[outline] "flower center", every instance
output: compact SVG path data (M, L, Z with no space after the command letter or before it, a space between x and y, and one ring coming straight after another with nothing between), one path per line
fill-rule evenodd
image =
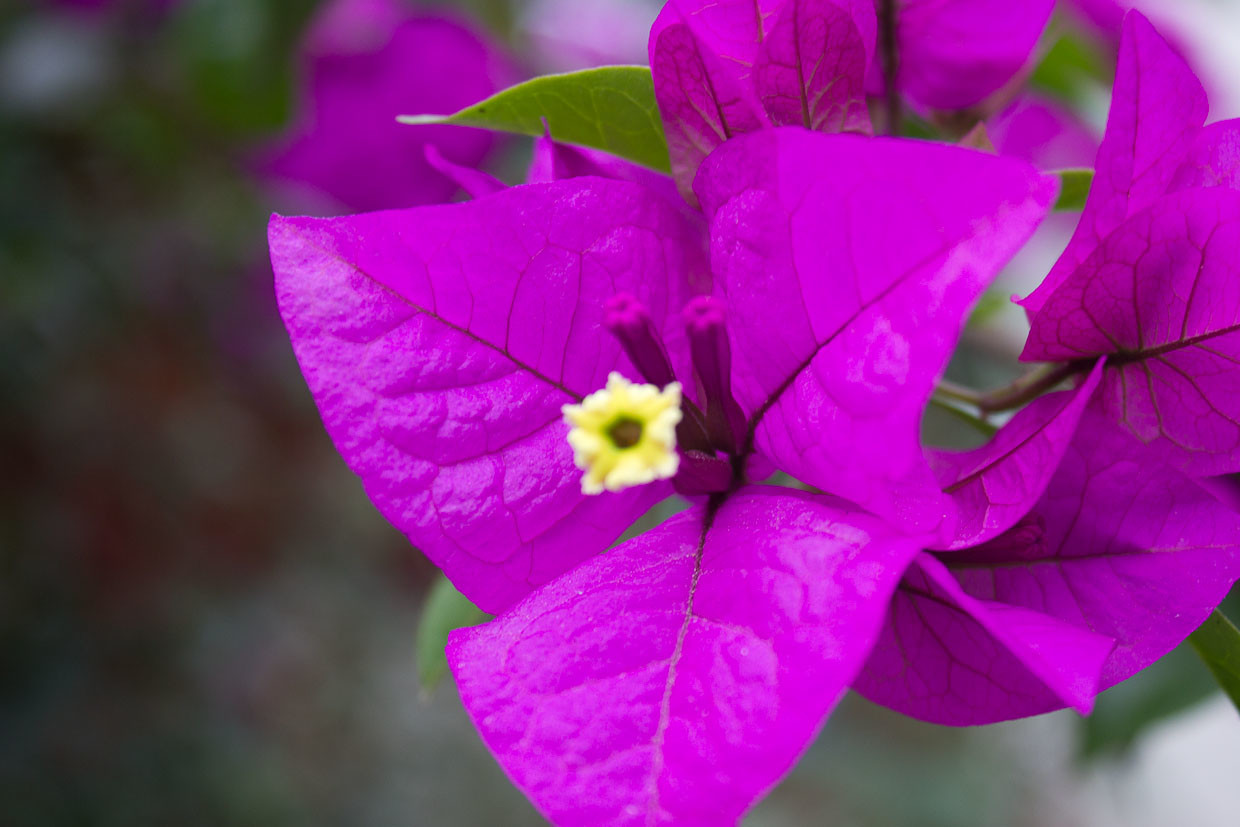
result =
M627 416L622 416L613 423L607 430L608 435L617 448L624 449L633 447L638 444L642 436L643 426L640 421Z
M731 358L724 302L709 296L692 297L681 312L692 368L693 398L683 398L660 330L646 307L632 294L620 293L608 299L603 308L603 326L616 338L631 364L631 370L649 384L635 385L613 372L605 389L586 398L581 405L564 407L565 419L572 428L569 435L577 466L586 472L581 483L585 494L614 490L673 476L676 492L688 496L725 492L744 480L747 419L730 391Z
M676 429L682 418L680 384L672 381L662 390L651 384L633 384L614 371L609 377L606 387L586 397L580 404L563 406L564 421L570 426L568 441L574 452L574 463L583 471L582 490L584 494L600 494L673 477L680 466Z

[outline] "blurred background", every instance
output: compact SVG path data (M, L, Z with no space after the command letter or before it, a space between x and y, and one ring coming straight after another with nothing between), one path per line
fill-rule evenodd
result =
M0 825L527 825L541 821L483 749L447 681L427 687L415 653L420 614L438 574L373 508L326 438L275 311L264 231L270 211L322 214L448 201L461 195L423 156L428 141L449 160L519 181L530 146L475 133L395 126L395 114L452 111L524 76L603 63L645 62L645 37L659 4L637 0L479 0L429 5L395 0L0 0ZM1240 802L1240 721L1191 652L1178 650L1147 673L1105 694L1088 722L1067 713L973 731L922 726L850 696L793 774L746 821L753 825L1234 825ZM966 117L987 118L997 147L1050 166L1089 165L1105 118L1120 8L1110 1L1079 0L1059 10L1025 79ZM1240 115L1240 3L1215 0L1141 3L1192 60L1211 92L1215 118ZM1024 335L1021 317L985 301L953 372L984 386L1004 381ZM1066 239L1071 219L1051 223L995 292L1000 298L1040 278ZM949 423L928 419L927 433L939 442L954 440Z

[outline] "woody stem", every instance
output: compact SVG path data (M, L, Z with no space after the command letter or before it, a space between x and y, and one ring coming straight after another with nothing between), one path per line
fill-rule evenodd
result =
M1070 362L1044 365L1024 375L1008 386L985 394L946 380L941 381L936 388L936 395L941 398L965 403L977 409L984 417L989 414L1018 409L1090 366L1088 359Z

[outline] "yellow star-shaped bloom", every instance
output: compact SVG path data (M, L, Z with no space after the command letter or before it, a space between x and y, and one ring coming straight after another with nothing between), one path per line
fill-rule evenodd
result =
M571 429L567 438L574 451L574 463L583 471L582 492L589 495L619 490L674 476L679 466L679 457L676 451L676 427L681 421L681 384L673 382L661 391L655 385L631 383L617 372L611 372L606 387L588 396L580 404L563 406L564 419Z

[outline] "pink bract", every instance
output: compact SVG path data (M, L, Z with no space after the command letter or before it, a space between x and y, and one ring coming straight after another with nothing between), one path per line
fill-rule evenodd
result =
M865 140L774 129L742 139L713 163L700 192L715 208L716 286L712 288L700 226L659 194L636 184L593 177L517 187L465 204L331 219L272 219L271 245L281 309L309 383L338 447L382 511L474 601L493 613L607 546L632 520L668 492L659 485L594 498L581 495L558 408L600 388L611 370L639 376L614 339L601 328L603 305L612 294L627 292L646 304L667 341L677 375L690 376L680 309L692 294L719 291L732 306L733 383L753 420L754 446L787 469L881 511L897 511L888 480L918 502L895 515L908 525L944 523L950 504L940 493L916 442L921 411L960 329L967 306L1046 212L1055 187L1025 164L950 147ZM728 256L741 229L761 235L770 216L737 213L751 203L775 209L796 190L733 180L725 172L742 159L764 158L816 192L817 199L799 213L808 223L816 209L824 226L837 220L832 211L855 210L856 221L804 248L799 254L822 261L801 271ZM892 448L853 470L833 446L882 429ZM862 217L900 212L904 233L868 235ZM853 296L851 303L809 316L801 295ZM881 255L854 253L853 268L825 267L844 251L881 242ZM905 208L907 198L946 200L959 210ZM858 188L864 175L897 183L863 196ZM822 444L815 447L787 428L801 422ZM777 230L757 249L777 249L784 238ZM936 307L935 324L925 324L925 307Z
M479 606L493 613L610 544L633 520L670 492L658 485L590 498L583 497L559 409L602 387L610 370L632 371L616 342L601 331L604 300L622 289L645 301L657 318L679 335L679 309L706 268L700 237L665 201L630 183L597 179L518 187L464 204L327 219L272 219L270 239L280 305L300 363L337 446L379 508Z
M731 308L733 346L738 358L735 385L741 405L755 412L753 435L755 447L793 477L848 498L909 528L951 530L952 510L923 457L920 441L921 415L957 342L967 310L1037 226L1056 194L1055 182L1037 175L1028 164L939 144L837 135L825 153L823 135L793 129L761 132L731 141L713 155L698 177L696 191L712 223L712 267Z
M977 104L1009 82L1029 61L1054 8L1052 0L897 0L898 88L913 101L923 106L939 109L961 109Z
M946 724L973 725L1032 715L1069 705L1087 713L1095 693L1131 676L1175 647L1211 613L1240 575L1240 519L1189 478L1158 462L1158 457L1100 414L1087 409L1060 465L1039 500L1022 520L998 537L964 550L922 554L899 587L883 632L855 688L868 698L915 717Z
M1070 362L1108 356L1108 368L1096 403L1166 461L1196 476L1240 470L1240 397L1233 377L1240 355L1240 269L1234 252L1240 242L1240 157L1237 121L1227 121L1202 128L1208 107L1204 91L1185 63L1138 12L1127 16L1107 133L1098 153L1095 179L1076 234L1044 283L1023 301L1033 327L1021 359Z
M663 116L673 171L683 193L692 200L692 180L703 159L726 139L772 126L797 125L824 131L870 131L863 86L875 39L875 20L870 0L727 0L707 3L700 0L669 0L651 30L649 51L657 101Z
M792 767L864 661L896 582L918 545L876 520L833 498L770 488L749 488L734 494L716 510L696 507L548 585L490 624L453 633L447 652L464 701L487 744L515 782L550 820L560 825L730 824Z

